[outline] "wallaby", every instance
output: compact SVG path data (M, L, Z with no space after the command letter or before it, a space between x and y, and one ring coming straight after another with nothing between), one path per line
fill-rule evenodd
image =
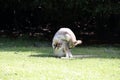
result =
M80 40L76 40L75 34L73 33L71 29L67 28L60 28L55 34L53 38L52 45L54 54L56 55L54 56L60 57L64 57L64 56L68 58L73 57L71 52L70 49L71 48L73 48L77 45L82 43L82 41Z

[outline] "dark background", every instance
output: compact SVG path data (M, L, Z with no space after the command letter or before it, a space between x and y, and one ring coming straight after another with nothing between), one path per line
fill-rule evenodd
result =
M51 41L56 31L61 27L68 27L72 29L78 39L82 39L84 43L110 43L120 43L120 1L118 0L0 0L0 37L7 37L14 38L25 37L36 38L42 40L46 40Z

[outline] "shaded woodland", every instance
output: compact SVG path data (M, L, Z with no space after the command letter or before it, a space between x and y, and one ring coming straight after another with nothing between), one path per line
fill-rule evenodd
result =
M86 43L120 43L120 1L118 0L0 0L0 36L3 37L8 37L15 38L29 36L27 37L38 38L44 40L52 40L52 38L56 31L61 27L68 27L72 29L77 37L77 39L81 39Z

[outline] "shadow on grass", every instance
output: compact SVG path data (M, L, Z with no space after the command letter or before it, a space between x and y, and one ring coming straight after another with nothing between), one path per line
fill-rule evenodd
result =
M74 58L96 58L101 56L95 55L83 54L79 54L77 55L73 55Z
M29 57L56 57L54 55L46 54L32 54L34 55L29 55Z
M73 56L74 59L78 59L91 58L109 58L114 59L115 58L120 59L119 55L118 57L114 56L106 56L94 55L90 54L92 55L88 54L76 54L74 55ZM29 57L48 57L55 58L59 58L61 57L57 57L51 54L32 54L34 55L29 55Z
M50 57L55 58L59 58L61 57L57 57L53 55L43 54L36 54L32 55L29 55L29 57ZM87 58L94 58L98 56L92 55L73 55L73 58L80 58L78 59Z

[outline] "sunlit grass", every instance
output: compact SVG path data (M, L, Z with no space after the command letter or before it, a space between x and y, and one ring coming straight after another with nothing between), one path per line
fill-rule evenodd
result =
M47 43L41 42L40 41L41 46L38 47L34 46L35 40L34 41L28 40L17 40L1 39L0 42L0 80L120 80L120 75L119 77L120 71L120 47L118 46L80 46L73 49L72 50L73 55L77 57L76 58L70 59L64 59L56 58L53 56L52 49L49 45L45 46L42 46Z

